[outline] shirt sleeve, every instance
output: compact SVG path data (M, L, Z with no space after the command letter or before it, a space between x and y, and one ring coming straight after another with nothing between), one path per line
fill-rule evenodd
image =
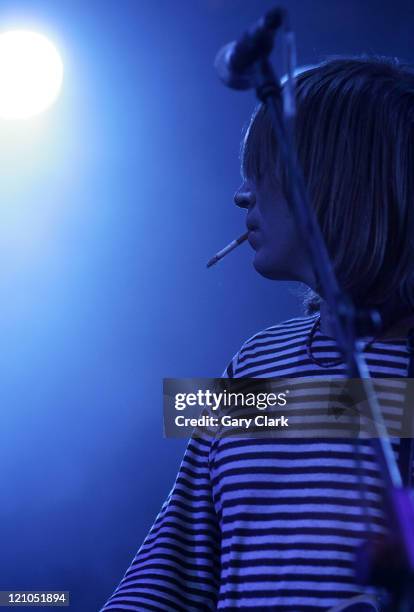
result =
M101 611L171 611L187 612L216 610L219 587L220 567L220 536L218 521L213 502L209 465L209 451L212 439L194 438L189 440L176 480L153 525L120 583Z
M225 369L221 376L221 378L232 378L236 377L238 360L240 351L238 351L233 357Z

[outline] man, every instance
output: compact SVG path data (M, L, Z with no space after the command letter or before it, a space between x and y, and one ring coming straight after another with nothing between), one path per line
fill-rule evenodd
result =
M383 497L384 485L370 442L360 441L356 461L354 445L346 440L223 438L193 439L189 442L177 479L153 526L121 582L102 610L174 610L186 612L201 610L271 610L295 612L330 609L362 593L355 579L353 564L355 551L366 535L367 523L374 534L388 531ZM364 351L371 376L406 377L408 368L407 333L414 324L413 310L414 266L414 74L412 69L387 58L346 58L327 61L300 74L297 80L298 111L295 140L307 187L341 286L349 292L358 306L375 307L383 314L384 327L376 337L367 338ZM345 376L347 371L332 335L329 314L295 225L285 195L285 177L266 107L260 105L254 114L244 140L242 160L243 183L235 195L235 203L248 211L246 219L256 270L268 279L301 281L309 287L312 314L269 327L246 341L226 368L225 377L302 377ZM402 418L399 407L390 402L383 405L385 421ZM361 497L359 467L363 468L366 508ZM372 602L380 601L372 590Z

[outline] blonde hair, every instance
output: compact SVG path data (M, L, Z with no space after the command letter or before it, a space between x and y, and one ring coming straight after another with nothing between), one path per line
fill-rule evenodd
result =
M380 305L398 296L405 305L414 306L414 69L394 58L374 57L339 58L335 56L305 71L297 76L297 104L296 139L299 159L303 169L306 184L337 275L342 287L351 294L358 305ZM242 174L257 181L265 174L278 180L286 187L286 179L266 106L260 104L253 114L242 144ZM317 300L315 295L308 303L315 308Z

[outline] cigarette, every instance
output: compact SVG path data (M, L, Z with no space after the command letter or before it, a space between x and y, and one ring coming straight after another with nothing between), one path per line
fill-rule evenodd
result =
M248 232L246 232L236 239L231 242L225 247L214 255L207 263L207 269L215 264L230 252L245 241L246 241L248 236Z

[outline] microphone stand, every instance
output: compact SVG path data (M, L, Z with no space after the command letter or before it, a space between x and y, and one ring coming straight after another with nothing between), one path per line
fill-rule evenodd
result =
M293 88L294 79L293 74L294 55L293 34L286 25L286 14L284 20L287 52L288 78L284 92L285 98L282 104L282 89L275 75L269 59L273 44L262 45L260 58L256 55L251 65L246 68L259 101L267 106L280 150L281 158L287 171L287 198L300 234L309 254L320 290L329 308L332 318L334 335L340 350L344 356L349 377L362 379L370 416L375 425L376 435L372 442L385 485L386 499L393 529L396 535L397 547L389 542L385 543L385 553L381 560L377 555L378 549L368 549L366 554L362 551L363 568L367 579L374 579L376 585L386 588L392 596L389 611L407 612L414 609L414 506L408 489L403 488L401 477L366 362L360 350L358 336L361 329L367 329L373 319L371 314L358 312L349 296L342 291L337 280L316 215L309 201L302 171L297 156L294 141L295 102Z

